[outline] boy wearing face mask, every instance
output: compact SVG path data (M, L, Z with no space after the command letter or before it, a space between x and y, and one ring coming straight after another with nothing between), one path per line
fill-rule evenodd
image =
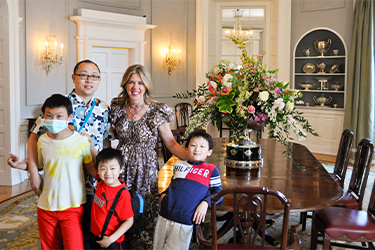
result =
M69 99L59 94L54 94L46 100L42 107L42 111L46 120L43 125L47 128L49 132L42 135L39 139L37 144L38 156L38 168L44 170L44 186L37 204L38 224L42 249L62 249L64 241L64 249L83 249L82 218L83 211L82 204L86 203L85 187L83 165L92 176L96 176L96 172L92 158L90 148L96 151L92 141L90 143L86 137L81 136L78 132L68 129L68 124L72 117L72 105Z

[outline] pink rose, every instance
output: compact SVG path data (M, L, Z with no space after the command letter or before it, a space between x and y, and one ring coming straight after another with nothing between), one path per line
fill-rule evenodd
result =
M224 87L223 89L222 87L222 92L225 93L229 92L228 91L228 89Z
M248 107L247 110L250 114L254 114L255 112L255 107L251 105L251 106Z
M257 88L254 88L253 92L259 92L259 87L255 87Z

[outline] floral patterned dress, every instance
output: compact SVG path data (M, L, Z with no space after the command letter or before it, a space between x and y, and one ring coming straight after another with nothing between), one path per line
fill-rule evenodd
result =
M125 181L126 185L129 189L134 189L144 197L146 202L146 210L144 216L144 229L140 235L136 235L130 239L125 239L127 243L133 245L128 247L142 249L148 249L152 248L152 244L154 227L154 221L159 212L158 189L158 160L155 148L158 138L158 126L174 121L174 113L166 104L160 103L151 103L143 117L137 121L133 121L127 117L127 112L125 107L120 107L116 97L111 102L111 109L109 117L110 122L115 128L119 141L117 148L122 151L124 158L125 169L119 178Z

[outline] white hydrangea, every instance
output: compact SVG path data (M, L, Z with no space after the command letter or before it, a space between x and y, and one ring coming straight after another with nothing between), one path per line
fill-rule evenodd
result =
M231 84L230 79L231 79L234 77L230 74L226 74L223 78L223 85L225 85L226 87L230 87L232 86L232 82Z

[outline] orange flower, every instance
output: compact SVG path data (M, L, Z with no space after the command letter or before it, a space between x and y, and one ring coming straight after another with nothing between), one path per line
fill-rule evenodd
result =
M219 74L214 77L220 82L222 81L222 75Z

